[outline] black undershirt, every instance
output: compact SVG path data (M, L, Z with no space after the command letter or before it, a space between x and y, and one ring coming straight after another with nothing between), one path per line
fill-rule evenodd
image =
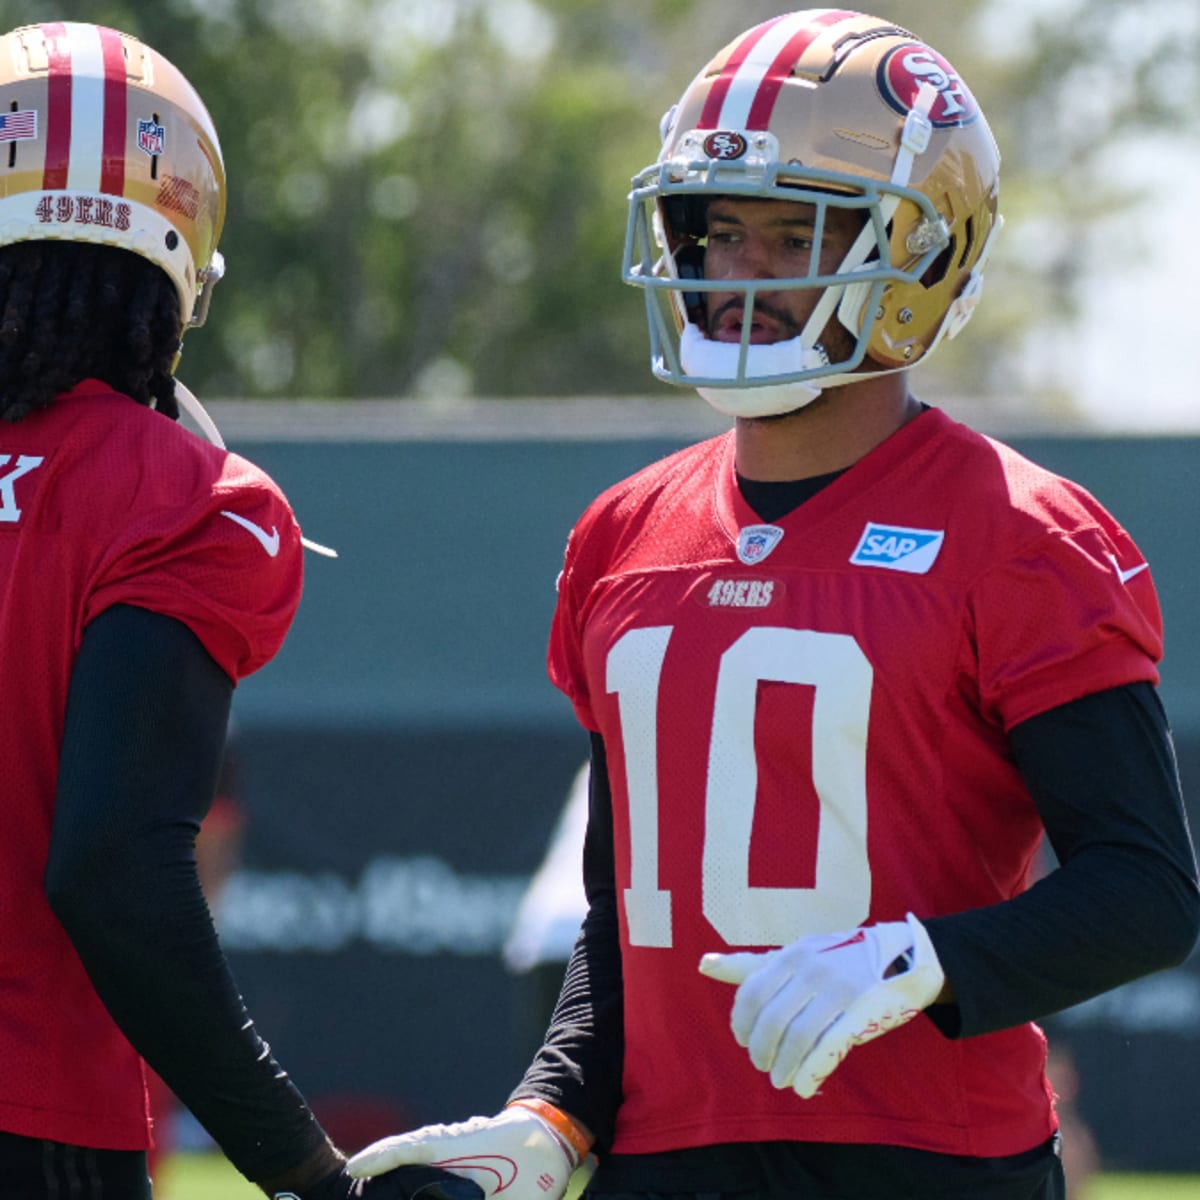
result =
M283 1176L326 1144L325 1134L250 1020L217 938L196 871L193 841L213 799L223 754L233 684L182 622L138 608L118 605L97 617L86 629L70 685L46 878L47 895L105 1005L128 1040L210 1133L236 1168L252 1180Z
M738 474L737 479L739 490L747 503L765 523L780 519L798 507L840 476L849 468L842 469L822 475L794 481L761 481L749 480Z
M949 1038L982 1034L1039 1019L1154 970L1174 966L1190 953L1200 927L1200 893L1167 719L1152 685L1137 683L1090 695L1035 717L1012 729L1009 743L1061 866L1018 898L992 906L925 921L957 1002L927 1010L930 1020ZM593 732L591 788L583 870L589 907L543 1047L512 1096L539 1096L571 1113L591 1129L602 1152L611 1142L621 1091L623 1048L622 986L612 825L612 799L603 739ZM797 483L738 482L744 496L763 520L778 520L842 472ZM720 1148L734 1175L749 1170L757 1151L748 1145ZM678 1152L674 1161L686 1171L690 1155L711 1180L713 1166L704 1151ZM1026 1170L1025 1155L1000 1161L1003 1172ZM945 1156L930 1155L930 1180L937 1178ZM795 1153L780 1143L778 1156Z

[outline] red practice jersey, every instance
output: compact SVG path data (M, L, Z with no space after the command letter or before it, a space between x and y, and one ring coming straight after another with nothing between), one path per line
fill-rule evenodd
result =
M0 634L7 683L0 691L0 759L4 835L0 840L0 1128L11 1133L100 1148L141 1149L150 1144L141 1061L109 1017L47 901L43 888L69 679L85 628L93 618L117 603L139 606L185 622L234 682L268 662L281 645L299 600L302 572L298 529L285 497L262 471L104 385L90 379L21 422L0 426Z
M930 409L786 517L767 525L749 509L737 489L732 433L684 450L604 493L584 514L570 538L550 643L549 671L585 726L604 737L610 774L624 985L625 1056L614 1151L636 1154L713 1143L770 1140L879 1143L978 1157L1018 1153L1044 1141L1055 1129L1042 1032L1034 1025L953 1041L922 1018L854 1050L811 1101L773 1087L729 1032L733 988L698 974L704 952L780 946L805 935L993 905L1025 890L1042 832L1037 811L1014 766L1005 735L1015 724L1083 695L1135 681L1156 681L1162 625L1151 577L1133 541L1088 493Z

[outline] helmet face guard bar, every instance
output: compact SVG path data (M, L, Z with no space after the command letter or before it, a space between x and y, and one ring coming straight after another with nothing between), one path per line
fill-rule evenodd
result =
M862 366L885 291L891 285L916 285L948 243L945 224L926 195L902 184L776 162L731 164L707 160L684 162L678 158L649 167L633 179L622 267L622 281L644 290L650 331L652 370L657 378L678 386L732 388L760 387L841 376ZM677 251L696 242L694 236L668 228L664 216L670 197L704 200L719 197L767 199L812 205L815 245L808 273L799 277L713 281L681 274ZM815 289L825 293L799 339L807 351L819 348L821 332L835 313L855 340L849 355L834 363L822 351L775 359L769 375L750 368L761 347L750 355L752 311L760 293ZM680 335L690 320L688 313L703 305L704 292L742 293L746 308L736 362L729 374L699 375L685 371L680 359ZM834 273L820 273L822 236L830 207L864 213L863 231ZM907 246L912 257L904 268L894 263L890 241L892 217L903 200L913 204L921 216Z
M225 263L223 255L214 249L209 265L197 272L198 288L194 308L187 323L187 328L196 328L202 326L206 321L215 286L225 276Z

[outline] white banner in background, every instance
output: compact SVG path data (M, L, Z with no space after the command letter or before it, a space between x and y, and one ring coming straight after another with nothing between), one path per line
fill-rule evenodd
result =
M377 858L368 863L356 885L331 872L240 871L230 879L221 897L217 918L222 944L229 950L246 952L337 953L360 941L386 954L499 956L508 937L528 876L461 875L440 857L424 856L411 858Z

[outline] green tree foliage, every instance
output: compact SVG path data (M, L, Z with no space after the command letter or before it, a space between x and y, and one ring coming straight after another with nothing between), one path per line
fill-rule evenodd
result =
M640 389L646 381L640 302L617 279L628 176L653 154L658 114L613 44L621 39L598 5L591 26L524 0L164 0L153 4L100 0L65 0L55 17L102 22L138 35L181 67L204 97L221 136L229 180L225 282L218 288L207 328L188 338L180 373L200 395L370 396L465 391L499 395ZM48 17L42 5L0 1L6 27Z
M742 30L782 9L757 0L364 0L61 0L53 15L31 0L0 0L4 27L51 18L95 21L136 33L179 65L205 98L220 132L229 176L229 214L222 246L229 266L206 330L190 336L180 374L203 396L310 396L644 394L658 390L649 374L642 299L618 280L629 178L656 154L658 120L706 58ZM1007 229L992 266L988 298L968 337L942 351L932 365L951 386L996 390L1027 323L1066 313L1086 255L1083 227L1125 201L1138 180L1105 173L1103 152L1112 135L1192 126L1197 94L1195 0L1065 0L1039 5L1017 0L878 0L872 11L912 28L943 51L971 82L1004 148ZM1162 35L1148 33L1148 13L1161 18Z

